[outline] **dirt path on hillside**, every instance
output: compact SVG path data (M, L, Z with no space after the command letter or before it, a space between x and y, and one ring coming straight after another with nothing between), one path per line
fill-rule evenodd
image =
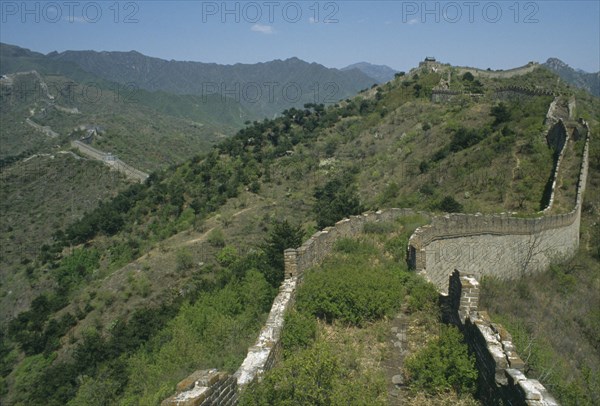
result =
M208 236L210 232L217 228L217 225L211 227L200 236L196 238L187 241L182 244L184 246L192 245L192 244L205 241ZM232 217L236 217L244 213L245 212L253 209L257 207L253 206L252 207L248 207L233 214ZM209 219L215 221L214 218Z

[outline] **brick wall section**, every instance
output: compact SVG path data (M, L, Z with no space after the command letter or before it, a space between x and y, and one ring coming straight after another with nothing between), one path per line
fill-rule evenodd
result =
M570 213L528 219L512 217L506 214L495 215L467 214L450 214L433 218L430 224L417 229L409 241L409 251L415 253L411 260L417 270L437 286L443 292L447 292L448 275L456 268L477 276L492 275L501 278L514 278L546 269L552 261L571 256L575 253L579 245L579 232L582 201L587 177L588 165L589 135L585 147L577 187L577 195L575 207Z
M500 324L492 323L486 312L478 311L479 291L479 282L471 275L461 275L458 271L454 271L449 279L449 292L448 301L451 307L450 319L462 330L467 344L476 358L476 363L479 374L479 390L483 401L495 404L500 399L507 405L551 406L559 404L540 382L534 379L528 379L523 372L525 364L516 352L510 335Z
M568 139L568 134L567 129L564 122L561 117L557 122L552 125L549 129L546 136L546 140L549 146L551 146L554 150L556 152L562 151Z
M529 97L542 96L556 96L552 91L546 89L542 89L530 88L519 86L506 86L498 88L494 92L494 98L503 100L512 98L516 97L519 98L523 96Z
M102 162L106 165L122 173L127 177L142 183L148 179L149 175L127 164L119 159L109 160L107 159L109 155L80 141L71 141L71 147L76 149L85 155Z

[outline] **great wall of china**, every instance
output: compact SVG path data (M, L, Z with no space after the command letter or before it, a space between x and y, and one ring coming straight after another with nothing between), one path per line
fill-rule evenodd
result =
M93 159L98 160L113 169L124 174L127 178L143 183L149 176L148 174L137 169L127 164L113 155L104 152L90 146L80 141L71 141L71 147L78 150L81 153Z
M460 327L471 350L475 354L483 396L502 400L507 404L523 404L531 406L552 406L558 404L539 381L527 378L523 373L525 364L516 352L509 333L500 325L491 322L486 312L478 310L479 294L478 278L487 275L508 279L542 271L553 261L574 255L579 245L579 232L582 206L588 170L590 130L586 122L582 122L586 129L586 141L578 177L575 206L570 212L533 218L519 218L508 215L452 214L438 216L409 209L393 208L346 218L329 227L317 232L298 248L287 249L284 253L285 279L274 302L266 323L239 369L232 375L214 370L197 371L177 385L177 393L164 401L163 406L182 405L217 405L232 406L237 404L239 391L272 367L280 357L281 349L280 339L285 312L294 304L296 291L304 272L322 262L332 250L337 240L359 235L367 222L391 222L401 217L419 215L429 219L431 223L417 229L410 238L407 249L409 266L436 285L450 309L449 321ZM560 169L560 160L569 136L563 121L554 116L556 98L548 110L546 132L547 142L559 151L553 171L554 180ZM530 72L536 65L531 65L502 73L506 75ZM556 186L554 181L546 210L551 208ZM475 74L491 74L487 71L465 68ZM520 89L509 89L512 93Z
M142 183L149 177L149 174L135 168L109 153L104 152L92 147L85 143L77 140L71 142L71 147L87 157L100 161L112 169L121 173L129 179ZM39 84L39 89L37 86L32 92L39 92L39 95L44 96L48 105L46 108L54 108L62 112L69 114L80 114L78 108L74 107L70 108L61 106L56 103L56 98L50 92L48 86L40 74L36 70L20 72L3 76L0 80L1 84L9 87L13 86L15 78L22 76L32 75ZM44 126L37 123L29 117L25 119L25 123L50 138L57 138L61 135L52 130L51 126ZM33 116L34 111L29 112ZM81 128L86 129L84 124Z

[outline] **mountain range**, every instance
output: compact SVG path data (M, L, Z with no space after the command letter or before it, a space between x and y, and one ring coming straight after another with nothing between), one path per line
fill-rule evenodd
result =
M574 69L559 59L555 58L550 58L542 65L545 67L558 74L564 81L577 87L585 90L596 97L600 97L600 71L595 73L590 73L580 70Z
M11 73L22 69L22 65L11 59L24 57L41 61L48 66L70 66L72 71L74 66L87 73L107 81L123 84L133 84L139 88L150 91L162 91L179 95L195 95L205 98L217 95L224 102L233 100L249 111L253 118L261 118L273 116L290 107L302 107L305 103L330 104L354 95L359 91L369 87L380 80L369 76L360 69L332 69L316 63L309 63L296 58L269 61L265 63L224 65L213 63L165 60L147 56L135 51L125 52L71 51L49 53L45 55L2 43L2 73Z
M357 69L364 73L368 76L374 79L379 83L384 83L389 81L393 79L397 71L385 65L376 65L366 62L359 62L348 66L341 69L343 71Z

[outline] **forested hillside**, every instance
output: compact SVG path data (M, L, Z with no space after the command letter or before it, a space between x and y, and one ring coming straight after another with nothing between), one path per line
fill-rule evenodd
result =
M286 108L299 107L308 102L331 104L341 99L355 95L360 90L366 88L379 81L355 68L341 70L328 68L316 63L308 63L296 58L253 64L222 65L210 63L164 60L147 56L134 51L122 52L69 51L44 55L2 43L3 68L1 73L10 73L18 71L43 68L48 74L54 70L68 71L73 79L93 78L127 87L133 84L139 89L155 92L162 92L194 99L210 100L213 110L220 109L226 110L232 105L239 105L246 115L244 119L260 119L277 115ZM228 117L216 115L222 120Z

